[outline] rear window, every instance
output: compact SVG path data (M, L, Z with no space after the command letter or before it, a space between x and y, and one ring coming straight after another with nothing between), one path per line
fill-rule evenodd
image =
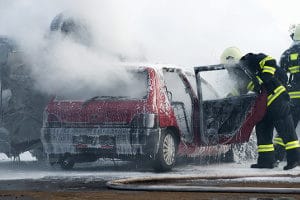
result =
M90 88L92 87L82 89L80 92L64 94L56 97L56 100L85 100L90 98L101 99L146 99L148 95L149 88L148 86L149 82L149 78L147 70L143 69L144 70L127 70L126 73L122 76L114 78L111 82L96 88Z

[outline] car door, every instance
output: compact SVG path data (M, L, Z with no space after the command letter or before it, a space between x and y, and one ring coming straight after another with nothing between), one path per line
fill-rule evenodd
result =
M254 126L257 122L261 120L264 115L266 108L266 94L263 92L260 94L246 92L242 93L239 91L246 91L239 89L246 87L250 80L246 74L240 74L238 78L244 77L242 80L235 77L231 74L233 69L239 69L239 74L242 71L238 65L229 67L222 65L213 65L209 66L205 66L195 67L195 72L197 84L197 89L199 100L200 137L201 143L208 145L223 144L240 143L248 141Z
M182 136L182 140L187 143L192 143L194 138L193 127L193 122L194 106L193 95L191 89L191 85L188 84L188 81L183 73L180 69L165 68L163 72L164 74L164 79L167 87L167 91L172 95L171 99L170 99L172 107L173 108L177 123Z

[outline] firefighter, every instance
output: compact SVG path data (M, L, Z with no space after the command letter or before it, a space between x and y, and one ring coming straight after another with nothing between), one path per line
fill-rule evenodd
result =
M284 142L287 156L287 164L284 168L284 170L288 170L294 168L300 164L300 145L295 130L290 108L289 97L286 89L280 81L274 76L277 69L276 60L273 58L262 53L258 54L249 53L241 58L241 65L248 69L256 80L252 80L255 87L260 88L260 92L265 89L268 95L267 100L267 109L266 114L262 120L256 125L256 130L258 150L258 159L256 164L251 165L251 168L275 168L275 159L273 139L273 131L274 126Z
M298 123L300 119L300 67L300 25L296 25L294 29L290 35L293 41L293 43L291 47L284 51L281 57L280 62L281 67L289 76L287 83L287 88L291 99L292 107L291 111L294 123L294 128L296 128ZM275 154L276 160L280 161L284 160L285 156L285 144L280 136L276 136L274 139L275 150Z

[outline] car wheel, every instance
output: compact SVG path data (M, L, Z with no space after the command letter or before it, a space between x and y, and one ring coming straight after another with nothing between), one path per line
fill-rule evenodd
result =
M154 167L155 171L159 172L168 171L172 169L175 164L176 158L176 153L177 147L176 140L172 132L167 130L168 131L163 132L160 142L159 147L158 153L154 162Z
M65 156L65 157L61 159L60 164L61 168L65 170L69 170L73 168L75 163L74 159L70 156Z

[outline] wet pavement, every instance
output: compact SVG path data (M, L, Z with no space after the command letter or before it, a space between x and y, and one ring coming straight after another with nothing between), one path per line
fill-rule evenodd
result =
M57 166L52 167L46 163L33 161L13 162L10 161L0 162L0 190L15 190L20 191L24 190L45 191L92 191L107 190L106 182L121 179L139 179L164 180L163 184L182 185L188 186L199 185L214 186L227 185L236 186L234 185L249 184L257 185L270 184L274 185L279 184L284 184L288 187L300 187L300 167L287 171L281 170L285 163L281 163L277 168L271 169L253 169L249 168L250 162L238 163L217 163L209 165L201 164L185 164L177 166L170 172L164 173L154 173L151 168L128 162L119 162L107 160L101 160L94 163L77 164L73 170L66 171L62 170Z
M105 160L101 160L94 163L77 164L73 170L67 171L62 170L57 166L52 167L45 163L30 161L17 162L5 161L0 161L0 200L4 200L17 199L21 200L42 199L53 199L57 200L64 199L148 199L205 199L222 200L227 199L250 200L260 200L264 199L273 200L293 200L300 199L299 194L270 194L248 193L192 192L182 192L150 191L152 192L142 191L114 190L107 187L106 184L109 181L116 181L120 179L138 179L165 180L164 185L187 186L238 187L236 186L251 187L293 187L300 188L300 168L296 168L292 170L286 171L282 169L285 163L281 163L277 168L271 169L253 169L249 168L251 161L236 163L217 163L209 165L205 164L184 164L176 166L171 172L165 173L154 173L151 168L138 164ZM147 182L141 183L140 181L139 185L147 185ZM154 181L158 186L162 182Z

